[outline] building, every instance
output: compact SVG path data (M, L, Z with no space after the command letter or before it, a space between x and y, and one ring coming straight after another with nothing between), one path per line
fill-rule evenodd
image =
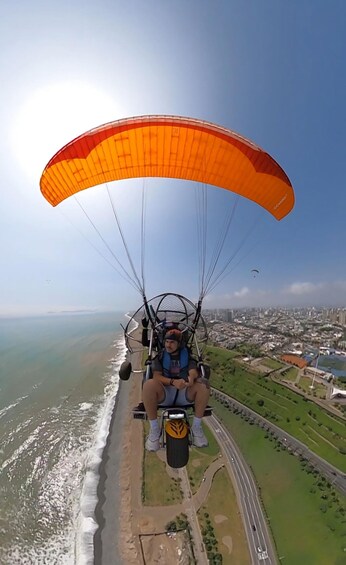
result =
M339 389L335 387L333 387L330 398L333 399L338 398L342 398L346 399L346 390Z
M295 366L301 369L307 367L308 363L306 360L296 355L290 354L284 354L281 356L281 360L285 362Z

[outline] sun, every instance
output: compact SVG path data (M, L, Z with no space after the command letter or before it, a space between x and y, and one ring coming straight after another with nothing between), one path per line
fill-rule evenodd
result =
M114 99L95 86L84 82L72 81L47 85L33 92L19 109L12 131L11 143L15 158L19 165L32 181L38 179L49 159L64 145L87 130L107 122L125 117Z

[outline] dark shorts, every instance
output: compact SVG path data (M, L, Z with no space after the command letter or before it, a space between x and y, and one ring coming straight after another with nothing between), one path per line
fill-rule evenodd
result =
M165 396L162 402L158 404L165 407L170 406L180 406L182 407L193 403L193 401L189 400L187 396L188 389L183 389L178 391L178 394L175 401L175 395L176 397L177 390L174 386L170 385L164 386Z

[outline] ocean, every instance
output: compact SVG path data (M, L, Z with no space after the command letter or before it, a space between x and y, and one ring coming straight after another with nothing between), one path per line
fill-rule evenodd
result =
M97 526L93 516L97 500L98 468L108 433L111 416L119 384L118 369L126 354L125 344L120 324L127 321L124 315L117 313L49 316L33 318L0 319L0 565L25 565L84 564L92 562L92 539Z

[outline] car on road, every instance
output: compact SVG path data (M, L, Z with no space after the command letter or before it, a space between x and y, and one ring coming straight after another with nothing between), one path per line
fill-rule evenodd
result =
M251 530L256 531L256 527L253 523L252 528L253 529Z

